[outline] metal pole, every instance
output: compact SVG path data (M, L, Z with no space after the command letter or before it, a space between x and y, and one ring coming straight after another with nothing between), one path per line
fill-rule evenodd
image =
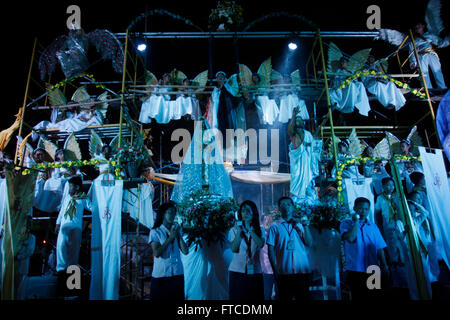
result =
M411 28L409 31L410 33L411 41L413 45L414 50L414 54L417 62L417 65L422 81L425 91L429 108L430 108L430 112L432 117L433 124L435 131L438 144L439 148L442 148L439 137L436 124L436 120L434 110L431 101L428 89L423 72L420 61L420 58L418 54L413 35Z
M127 59L128 43L129 32L127 29L126 33L125 48L124 56L123 69L122 82L121 99L120 112L119 135L119 139L118 146L120 149L122 142L122 132L123 112L124 96L125 92L125 88L126 68Z
M34 41L31 58L28 74L27 78L27 82L25 92L22 108L22 116L20 121L20 125L18 134L19 138L22 134L23 122L25 115L25 108L28 95L29 86L31 78L31 74L33 65L36 48L37 42L37 38L35 38ZM17 145L16 147L16 151L14 159L14 164L17 164L17 160L18 152Z
M331 104L329 91L327 75L325 59L323 49L323 45L320 33L320 29L318 29L317 34L318 40L319 38L319 43L321 54L322 65L324 78L325 82L325 87L328 109L328 116L330 121L331 133L331 140L333 148L334 162L335 162L336 172L340 169L338 167L337 150L335 142L335 135L332 115L331 108Z

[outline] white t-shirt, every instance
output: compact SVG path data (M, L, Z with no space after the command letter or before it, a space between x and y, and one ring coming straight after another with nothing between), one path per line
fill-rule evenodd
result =
M267 240L267 244L274 247L276 264L281 275L282 274L288 274L309 273L311 270L308 254L303 240L304 234L304 227L299 223L296 224L300 231L301 235L294 229L292 225L287 223L284 219L280 219L280 223L271 226Z
M152 276L154 278L168 277L172 276L183 275L184 273L183 267L181 259L180 251L176 237L168 246L165 250L160 257L155 257L154 262ZM155 229L151 229L149 239L149 243L156 242L163 244L169 236L170 232L164 225L162 225Z
M242 238L240 243L239 252L233 254L233 258L231 262L229 267L229 271L243 273L247 273L251 274L256 273L262 273L260 262L260 248L258 248L256 244L248 231L244 232L247 239L250 239L251 247L251 257L248 257L247 250L248 247L246 241ZM239 231L238 227L234 227L230 230L228 238L231 243L234 240ZM252 272L246 268L248 263L254 265L254 271ZM261 237L264 241L265 237L265 230L261 227Z

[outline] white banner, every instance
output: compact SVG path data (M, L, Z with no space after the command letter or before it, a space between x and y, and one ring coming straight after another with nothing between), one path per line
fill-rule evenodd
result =
M437 242L441 244L443 249L441 253L448 266L449 265L450 253L450 212L449 208L450 204L450 190L448 182L447 173L445 167L442 150L435 150L435 153L427 153L424 147L419 147L420 155L422 163L424 176L425 176L426 188L431 210L431 218L435 233Z
M117 300L119 296L120 268L121 223L121 214L123 190L123 181L115 180L113 175L109 174L109 180L103 179L108 175L102 175L93 182L90 192L92 199L92 221L91 262L91 275L90 300ZM111 184L114 180L114 185Z
M361 178L359 184L355 181L354 183L353 179L345 179L345 184L347 195L347 201L350 211L350 212L354 212L353 207L354 209L354 202L358 197L362 197L367 198L370 202L370 212L368 218L370 222L375 223L374 216L374 207L375 209L374 196L371 187L372 182L372 178Z

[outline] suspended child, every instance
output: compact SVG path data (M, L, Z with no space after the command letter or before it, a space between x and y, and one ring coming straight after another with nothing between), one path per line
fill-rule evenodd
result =
M374 95L377 99L385 108L390 109L395 109L396 112L402 107L403 107L406 101L401 91L393 82L373 77L363 77L362 80L368 92ZM370 55L368 59L368 64L371 69L384 74L387 72L388 65L386 59L384 63L380 63L376 61L374 56Z
M327 72L335 75L332 84L332 88L330 91L330 98L332 106L337 110L343 113L353 113L355 107L362 116L367 116L371 108L364 84L361 82L356 80L352 81L343 88L340 88L341 84L349 77L364 67L371 49L360 50L348 59L344 56L338 47L334 43L330 43L328 54L328 63Z
M285 86L281 88L291 91L285 91L281 93L279 100L279 107L280 111L278 121L282 123L288 122L291 118L294 108L299 108L299 114L303 120L309 120L309 114L304 100L300 99L297 93L299 89L300 81L300 75L299 70L295 70L291 75L285 74L283 78L283 84L292 84L292 86Z
M69 187L63 197L61 207L56 224L55 232L58 234L57 243L57 265L56 269L58 272L65 271L69 266L78 264L79 252L82 238L83 216L83 210L91 210L91 204L86 194L81 192L82 186L82 182L81 177L77 176L71 178L68 182Z

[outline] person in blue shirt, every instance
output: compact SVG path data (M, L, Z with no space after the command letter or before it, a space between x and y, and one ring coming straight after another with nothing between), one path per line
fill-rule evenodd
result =
M344 243L345 257L345 271L347 271L347 278L351 293L352 300L365 300L379 296L376 289L368 289L367 280L372 274L371 272L367 273L368 267L374 265L380 267L382 276L390 277L383 248L386 248L386 244L376 224L370 222L367 218L370 211L370 202L367 198L359 197L354 201L354 208L355 214L352 218L341 222L340 229L341 236Z

